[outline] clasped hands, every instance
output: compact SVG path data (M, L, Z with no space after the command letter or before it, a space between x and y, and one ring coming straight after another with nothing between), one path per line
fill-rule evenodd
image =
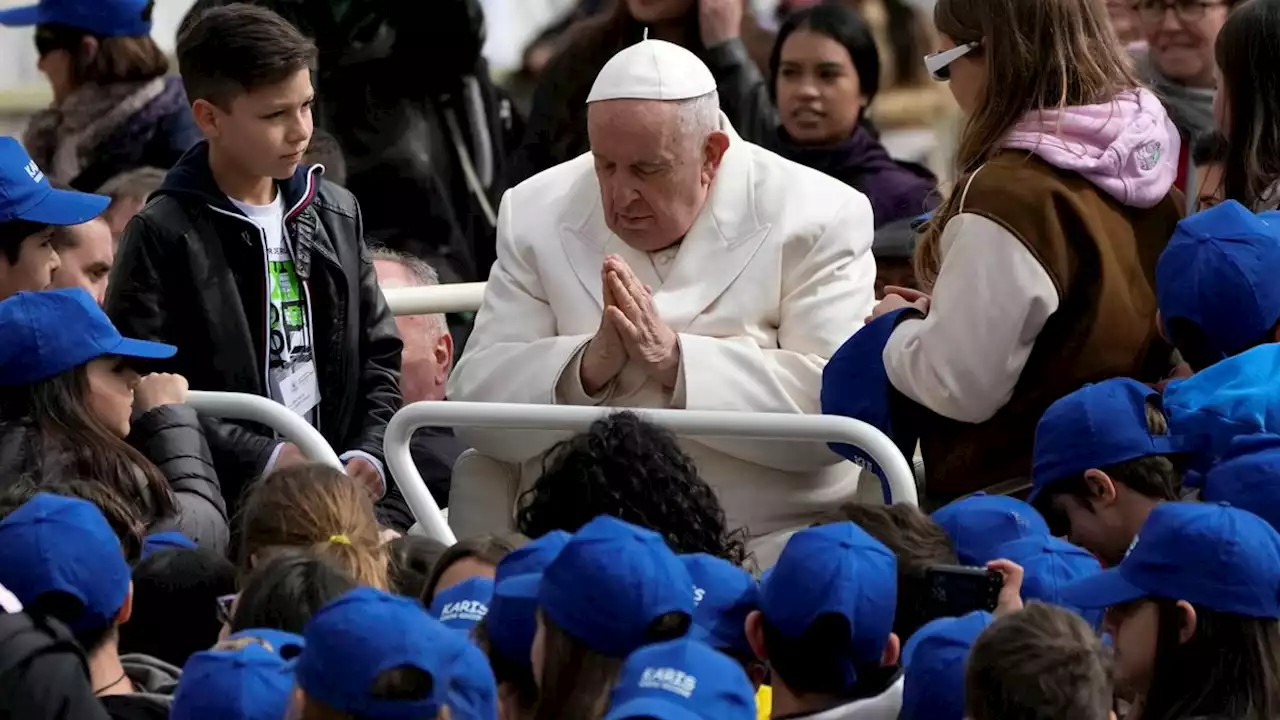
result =
M611 255L606 258L602 270L602 280L604 308L598 330L586 347L581 360L580 378L584 389L590 396L598 393L620 374L629 361L636 361L665 388L673 389L677 383L680 365L680 345L677 334L659 317L653 298L652 290L640 281L621 257Z

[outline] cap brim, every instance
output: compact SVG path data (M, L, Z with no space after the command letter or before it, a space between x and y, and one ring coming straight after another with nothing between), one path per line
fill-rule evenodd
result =
M494 594L507 598L530 600L536 600L541 582L541 573L529 573L505 579L496 585L494 589Z
M120 344L107 354L125 357L144 359L166 359L174 356L178 350L175 346L162 343L126 338L122 338Z
M101 215L111 202L109 197L54 188L48 195L31 207L17 214L17 218L35 223L58 226L69 226L85 223Z
M39 24L40 14L39 9L39 5L33 5L29 6L19 7L0 11L0 25L15 27L33 26Z
M625 702L607 712L603 720L626 720L630 718L651 718L655 720L704 720L698 714L684 707L671 702L649 697L644 697Z
M1086 609L1105 608L1126 603L1146 597L1148 593L1129 582L1120 573L1118 568L1112 568L1081 579L1062 588L1059 592L1060 604Z

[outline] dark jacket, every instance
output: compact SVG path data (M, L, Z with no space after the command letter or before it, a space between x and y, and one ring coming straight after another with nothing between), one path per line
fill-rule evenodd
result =
M134 418L128 442L159 468L173 492L178 514L176 518L163 520L150 530L159 531L170 529L180 531L202 546L219 553L226 553L229 541L228 516L218 477L214 470L211 453L195 411L184 405L163 405ZM44 478L65 479L67 456L57 449L45 447L36 428L28 422L17 421L0 424L0 484L27 477L38 487Z
M138 654L121 655L121 663L135 689L135 693L105 696L100 700L110 716L115 720L167 720L173 701L173 697L181 676L181 669L152 657Z
M258 227L240 213L217 187L208 164L208 145L202 142L185 155L123 234L105 303L108 314L124 336L176 344L176 357L158 364L156 369L185 375L193 389L237 392L268 396L268 365L265 250ZM293 178L278 184L286 206L287 235L309 307L320 394L316 426L338 453L359 449L381 459L385 425L400 405L399 380L401 343L364 246L360 209L350 192L321 180L316 168L300 168ZM234 505L245 483L262 472L279 441L265 428L202 417L225 497Z
M411 456L431 495L442 509L448 506L450 486L454 464L467 446L455 437L453 431L447 428L422 428L413 435L410 445ZM379 522L383 525L403 533L407 531L415 524L416 520L397 483L393 483L377 506Z
M23 613L0 613L0 720L106 720L109 715L92 693L87 662L83 652L68 629L56 621L37 619Z

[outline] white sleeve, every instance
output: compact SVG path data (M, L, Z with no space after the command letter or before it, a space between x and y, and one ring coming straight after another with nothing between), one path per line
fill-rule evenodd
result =
M1045 269L1025 245L999 224L983 216L963 212L947 222L941 240L944 256L927 318L903 321L891 335L882 356L890 383L907 397L941 415L961 422L978 423L988 420L1009 401L1039 333L1060 304L1059 291Z

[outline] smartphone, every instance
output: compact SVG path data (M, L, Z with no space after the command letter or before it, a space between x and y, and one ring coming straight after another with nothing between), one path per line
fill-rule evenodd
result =
M894 626L900 635L909 635L931 620L943 617L959 617L975 610L994 611L997 605L1003 579L999 572L980 567L970 567L940 565L928 567L922 575L902 577L900 581L899 617Z

